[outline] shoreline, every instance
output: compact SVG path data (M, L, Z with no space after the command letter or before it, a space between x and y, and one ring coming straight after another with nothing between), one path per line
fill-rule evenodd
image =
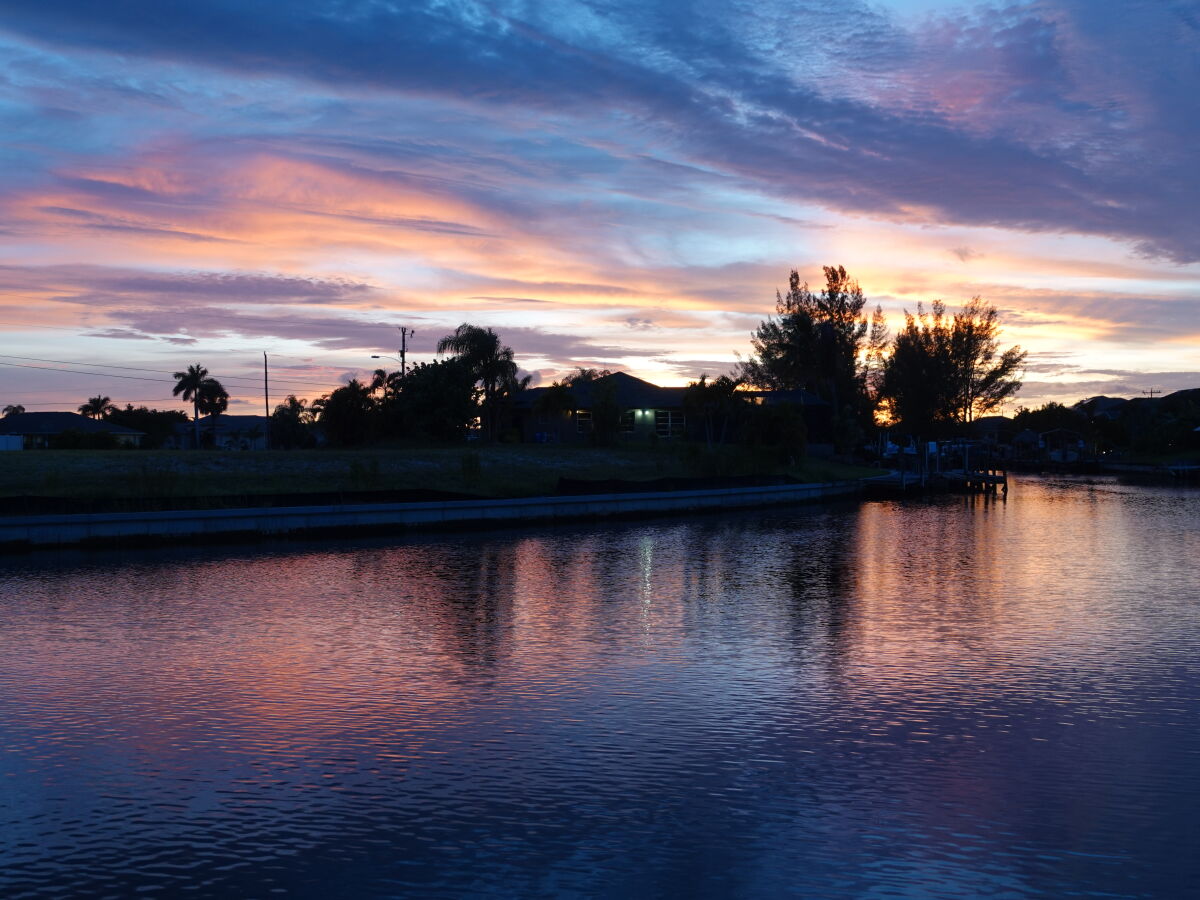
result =
M337 504L288 507L256 507L115 513L81 513L0 517L0 553L19 553L43 548L73 546L91 547L258 540L328 534L342 536L389 531L491 527L502 524L579 521L772 506L861 495L866 478L828 482L687 490L398 503Z

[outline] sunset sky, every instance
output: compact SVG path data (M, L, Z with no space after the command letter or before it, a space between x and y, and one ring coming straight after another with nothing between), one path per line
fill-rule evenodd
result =
M1030 351L1021 404L1200 386L1200 2L1061 0L989 6L910 0L648 2L644 0L441 2L0 0L0 405L72 409L91 395L172 408L170 372L199 361L232 392L231 412L260 412L262 351L272 354L273 403L288 392L311 398L376 365L370 354L396 352L399 325L415 328L409 361L430 360L436 340L464 321L495 328L536 382L547 383L576 365L614 367L668 385L730 370L793 267L816 286L823 264L843 264L896 325L921 300L960 304L976 294L1000 307L1006 340Z

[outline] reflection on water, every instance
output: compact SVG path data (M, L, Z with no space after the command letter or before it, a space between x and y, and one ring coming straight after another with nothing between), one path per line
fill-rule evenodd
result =
M1200 794L1200 699L1197 695L1200 494L1178 490L1024 480L1007 500L959 497L908 505L892 503L366 544L3 560L0 580L0 893L7 897L166 894L265 896L273 891L307 895L792 895L830 897L1195 896L1200 890L1196 810Z

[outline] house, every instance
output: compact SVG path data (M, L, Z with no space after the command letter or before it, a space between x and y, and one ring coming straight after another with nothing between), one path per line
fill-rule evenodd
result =
M1027 461L1035 460L1040 458L1043 445L1039 434L1031 429L1024 429L1014 436L1012 443L1013 453L1016 458Z
M1046 457L1052 462L1077 462L1081 457L1085 447L1085 441L1080 433L1071 429L1057 428L1039 434L1040 445L1046 452Z
M572 408L563 410L548 408L546 402L550 388L535 388L522 392L514 407L514 423L523 442L550 443L572 443L589 441L595 430L598 407L608 406L616 410L619 420L619 434L628 439L648 439L653 435L663 439L684 437L686 422L683 407L683 388L661 387L623 372L616 372L590 382L573 385L570 390Z
M1072 408L1094 419L1103 419L1113 421L1119 419L1125 407L1130 401L1123 398L1108 397L1102 395L1084 399L1076 403Z
M1013 455L1013 448L1011 442L1016 429L1012 419L1001 415L980 417L971 423L971 435L983 444L992 459L1010 459Z
M104 420L93 419L74 412L24 412L11 414L0 419L0 436L19 438L22 449L102 447L106 446L139 447L145 433ZM4 441L12 448L13 440Z
M619 440L638 441L683 439L704 440L703 424L685 410L685 387L662 387L623 372L616 372L593 381L571 386L571 409L556 409L546 403L551 388L534 388L520 393L514 406L514 425L523 442L552 443L573 443L590 441L596 429L598 415L604 415L605 408L617 417L617 432ZM791 405L802 408L811 441L827 441L831 411L829 404L809 392L798 391L748 391L741 394L751 404L769 407Z
M197 423L190 422L177 424L172 435L167 439L165 446L172 449L190 449L194 447L196 430L199 431L201 447L228 450L267 450L270 421L269 417L256 415L220 415L201 417Z

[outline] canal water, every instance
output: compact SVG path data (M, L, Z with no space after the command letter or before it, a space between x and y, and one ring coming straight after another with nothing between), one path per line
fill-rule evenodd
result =
M311 896L794 896L828 898L1195 897L1200 887L1200 491L1026 478L1002 499L953 497L384 541L0 558L0 897Z

